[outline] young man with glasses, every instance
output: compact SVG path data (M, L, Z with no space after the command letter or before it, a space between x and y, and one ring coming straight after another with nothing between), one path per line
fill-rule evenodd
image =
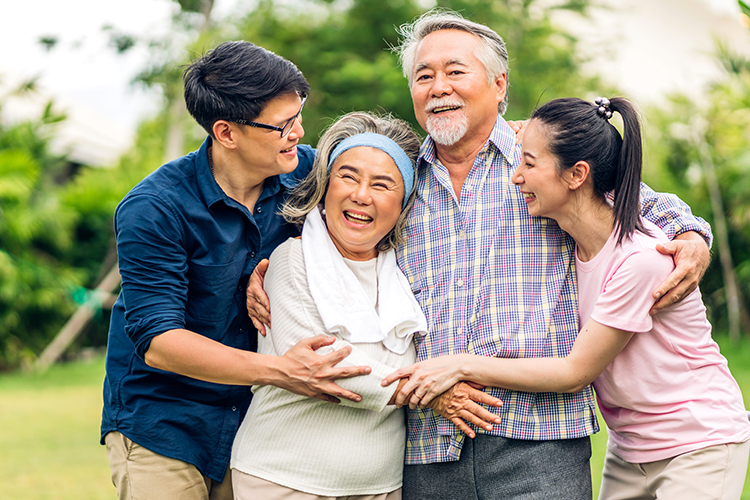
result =
M249 320L245 304L245 285L256 264L287 238L300 234L276 213L291 188L310 171L314 154L310 147L297 144L304 133L300 116L310 85L291 62L248 42L224 42L189 66L185 73L185 100L190 113L209 135L199 150L163 165L142 181L123 199L114 215L122 289L112 313L107 352L101 440L105 444L119 498L232 499L232 490L227 474L232 441L251 399L250 385L271 384L299 394L331 401L341 397L357 401L360 397L337 386L336 379L369 373L369 367L334 368L349 352L348 348L320 357L314 350L333 340L324 336L302 341L281 358L256 354L256 333Z

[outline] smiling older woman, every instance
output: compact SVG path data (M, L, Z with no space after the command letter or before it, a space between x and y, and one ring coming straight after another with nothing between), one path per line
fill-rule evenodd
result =
M300 396L273 386L254 387L254 398L235 440L232 457L232 476L235 498L323 498L400 499L405 438L405 415L393 405L396 384L382 388L380 381L393 370L412 364L416 359L412 336L426 334L426 320L396 262L393 245L404 238L403 225L414 198L415 164L421 142L405 121L362 113L351 113L337 120L321 139L313 170L282 210L286 220L303 224L302 239L290 239L274 250L264 282L276 318L266 337L259 337L259 353L282 355L300 339L324 333L337 338L329 350L352 346L352 352L340 365L370 365L371 375L338 381L344 387L362 396L361 402L341 401L339 405ZM497 405L501 402L461 382L436 399L432 407L471 435L475 435L464 420L488 429L497 418L477 403Z

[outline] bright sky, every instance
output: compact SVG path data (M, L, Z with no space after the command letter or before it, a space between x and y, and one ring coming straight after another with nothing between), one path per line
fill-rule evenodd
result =
M144 66L145 50L135 50L124 55L117 55L114 49L107 46L108 38L101 28L107 23L121 31L138 35L163 33L169 25L170 13L174 5L171 0L129 0L123 1L101 0L28 0L7 2L0 17L0 44L3 48L3 54L0 58L0 78L7 84L38 75L41 89L45 94L56 97L62 106L69 104L82 107L93 114L113 117L115 124L129 130L147 113L154 100L129 84L129 80ZM38 42L40 35L58 36L59 43L52 51L46 52Z
M118 31L137 37L152 38L168 32L171 24L171 16L179 7L171 0L25 0L3 2L0 18L0 46L4 49L0 59L0 96L23 80L39 75L39 87L44 96L38 101L45 102L52 96L59 108L73 112L67 121L76 125L67 127L66 132L72 129L80 137L72 137L68 142L80 142L83 136L88 136L86 150L101 153L103 163L112 158L108 150L120 151L128 146L132 133L139 121L153 114L158 104L157 96L129 83L146 65L149 56L146 48L138 46L121 56L108 46L109 36L102 28L108 24ZM220 18L241 2L250 0L216 0L213 13ZM13 119L39 108L14 102L3 111ZM38 42L41 36L56 36L60 42L49 53Z

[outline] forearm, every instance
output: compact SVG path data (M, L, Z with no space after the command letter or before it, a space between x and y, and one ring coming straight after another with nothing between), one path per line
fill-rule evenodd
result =
M496 386L518 391L572 393L581 391L595 380L606 368L629 341L633 333L606 326L590 318L580 331L570 352L566 357L508 359L478 356L472 356L464 361L462 370L468 374L466 379L488 386Z
M598 374L588 372L577 367L571 362L570 358L531 358L509 359L479 356L473 356L471 360L467 361L465 369L465 380L475 382L485 386L500 387L516 391L531 392L544 392L573 393L581 391L591 383Z
M398 389L397 404L425 404L458 383L463 381L475 383L485 387L497 387L526 392L578 392L587 386L606 366L601 363L588 363L580 361L580 354L565 358L541 358L509 359L467 354L456 354L433 358L396 371L384 379L383 385L389 384L399 378L409 378L408 382Z
M278 357L260 354L227 346L191 331L182 329L173 329L153 338L149 347L145 354L145 362L152 367L209 382L234 385L257 385L268 384L277 385L283 376L282 360Z

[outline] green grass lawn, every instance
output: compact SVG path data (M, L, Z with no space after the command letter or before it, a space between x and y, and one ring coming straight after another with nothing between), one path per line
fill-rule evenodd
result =
M44 374L0 374L0 500L116 500L116 493L109 478L109 468L105 448L99 445L99 424L101 417L102 398L101 394L104 375L103 358L54 366Z
M56 365L44 374L0 374L0 500L112 500L117 497L109 478L109 468L104 447L99 445L99 425L101 413L101 387L104 376L103 359L97 358L90 361ZM722 351L729 361L729 366L743 391L746 403L750 408L750 339L737 346L731 346L721 337ZM594 482L594 499L598 491L606 441L606 430L593 437L592 475ZM743 500L750 500L750 479L746 483Z

